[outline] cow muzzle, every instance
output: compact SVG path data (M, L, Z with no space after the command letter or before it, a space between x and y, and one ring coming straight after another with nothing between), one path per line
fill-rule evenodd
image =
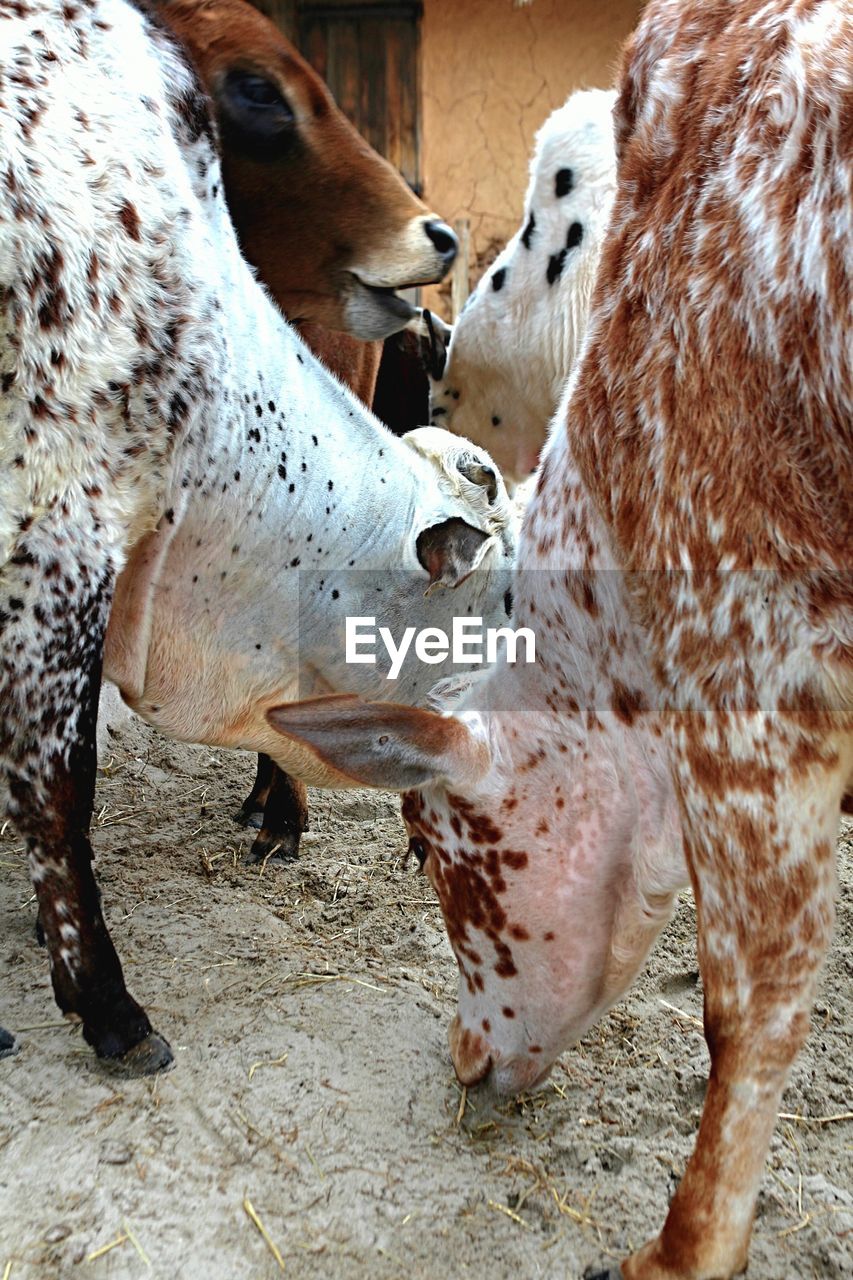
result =
M482 1035L465 1028L458 1013L450 1026L449 1041L452 1061L459 1082L466 1087L483 1084L499 1096L509 1096L538 1088L550 1075L553 1063L543 1064L541 1055L523 1053L502 1058Z
M433 219L426 222L423 227L424 233L432 244L441 264L441 279L452 265L457 255L459 247L458 239L454 231L445 223L438 219Z
M456 258L459 246L456 234L448 225L432 214L414 216L397 234L383 236L378 245L352 262L348 269L367 286L398 289L437 283L445 276Z
M405 328L408 322L417 314L417 310L411 302L395 293L393 288L368 284L356 273L350 273L350 282L344 307L345 328L348 332L364 341L382 340Z
M400 330L419 313L414 306L394 291L440 282L446 275L458 253L458 240L452 229L437 217L420 215L409 221L401 233L384 238L380 246L350 263L347 269L349 283L345 307L346 327L356 336L366 339L382 338Z
M492 1056L490 1047L483 1037L464 1028L460 1017L457 1013L453 1019L449 1033L450 1052L457 1078L462 1085L468 1087L478 1084L487 1077L492 1065Z

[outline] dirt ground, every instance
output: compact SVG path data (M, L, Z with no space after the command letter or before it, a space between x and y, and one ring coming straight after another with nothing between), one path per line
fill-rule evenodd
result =
M251 838L230 821L253 776L249 758L174 745L132 722L112 740L112 759L99 778L95 839L107 918L132 989L176 1050L177 1068L161 1078L129 1081L105 1071L53 1005L45 958L34 941L35 910L17 837L8 828L0 839L0 1021L20 1035L20 1053L0 1063L0 1280L163 1276L178 1280L266 1280L275 1276L519 1280L579 1277L587 1264L639 1244L658 1227L692 1145L707 1075L691 901L686 894L635 992L559 1064L543 1092L494 1108L472 1093L463 1113L445 1038L455 999L456 971L429 884L403 863L405 841L395 798L362 792L312 794L312 824L300 863L259 872L240 863ZM812 1035L792 1074L761 1194L750 1268L752 1280L839 1279L853 1275L853 1144L849 976L853 967L853 826L841 840L838 930L813 1019ZM246 1209L247 1200L280 1256L281 1266Z

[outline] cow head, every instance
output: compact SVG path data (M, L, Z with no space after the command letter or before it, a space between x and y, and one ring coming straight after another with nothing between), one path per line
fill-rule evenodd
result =
M502 662L471 684L449 714L341 697L273 708L268 721L313 756L327 785L368 785L401 790L411 850L437 891L460 972L458 1013L451 1031L451 1049L459 1079L469 1085L489 1075L502 1093L529 1087L544 1078L557 1055L577 1038L628 988L671 909L675 891L686 880L672 788L652 715L648 676L635 648L618 573L596 576L541 568L516 571L513 625L533 628L538 639L535 665ZM524 525L528 549L544 542L548 526L538 495ZM562 498L567 486L557 477L554 488ZM569 488L568 505L580 504Z
M671 909L674 881L634 861L645 834L652 847L673 820L664 813L665 781L637 756L640 785L627 784L604 738L589 754L581 722L571 738L546 725L529 691L510 678L504 694L493 680L460 710L446 717L421 709L348 698L323 699L274 709L268 715L275 729L307 746L324 765L329 785L368 785L405 790L403 808L412 853L436 889L460 972L458 1012L450 1031L451 1053L460 1082L470 1085L490 1076L499 1093L532 1087L546 1076L555 1059L627 990Z
M395 290L441 280L458 250L455 234L412 193L398 173L363 140L334 102L323 81L270 21L243 0L164 0L159 11L191 55L213 103L221 141L223 177L230 210L245 255L257 269L284 313L294 322L313 321L367 340L380 339L402 328L415 310Z

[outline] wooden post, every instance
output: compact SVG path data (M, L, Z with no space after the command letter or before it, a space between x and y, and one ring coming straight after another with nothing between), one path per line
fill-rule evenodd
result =
M460 218L453 225L459 241L459 250L452 269L451 284L451 300L452 322L455 323L469 295L470 245L470 220L466 218Z

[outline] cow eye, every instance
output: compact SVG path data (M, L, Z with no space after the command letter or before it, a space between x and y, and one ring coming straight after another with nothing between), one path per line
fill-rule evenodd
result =
M418 864L420 870L423 870L427 856L427 852L422 841L412 836L409 843L407 856L414 856Z
M274 81L256 73L231 69L220 84L216 95L226 128L236 129L248 143L270 142L290 136L295 122L294 112Z
M274 83L259 75L246 73L234 73L229 79L232 98L247 106L258 109L277 108L292 117L292 112Z

